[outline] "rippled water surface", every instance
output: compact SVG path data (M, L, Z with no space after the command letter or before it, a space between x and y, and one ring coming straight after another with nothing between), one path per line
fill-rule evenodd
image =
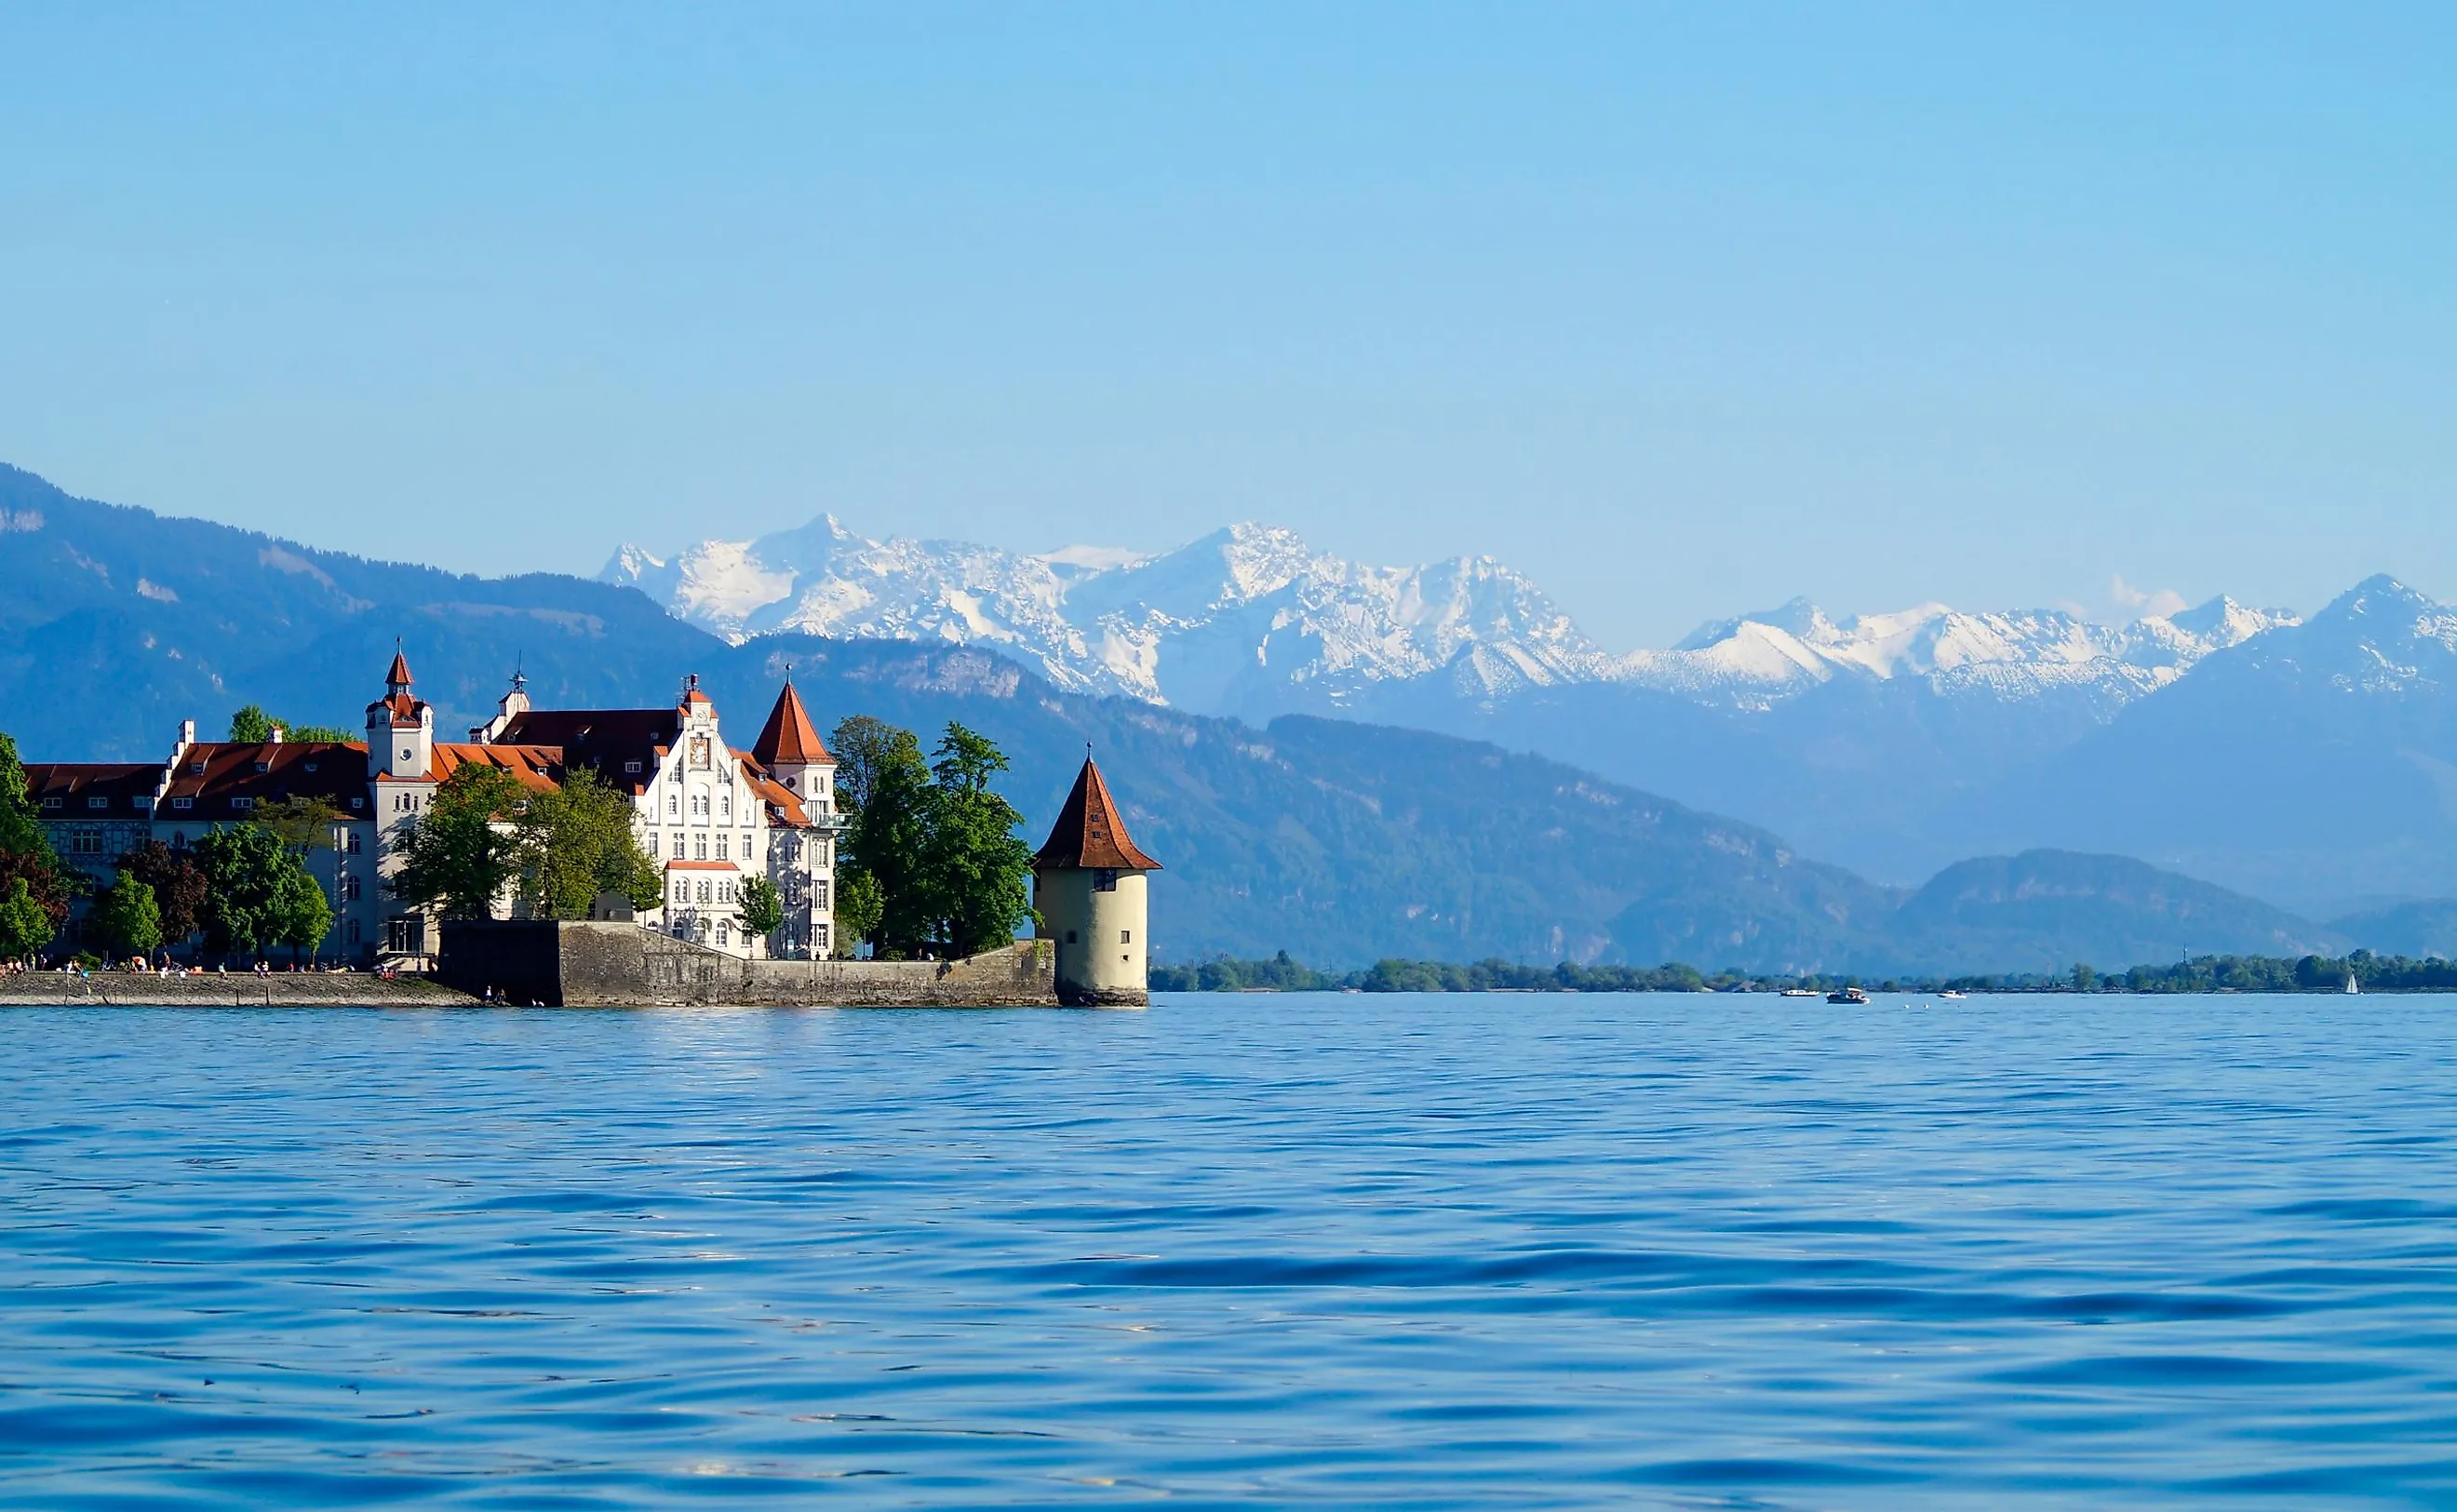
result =
M1 1011L0 1505L316 1506L381 1502L539 1507L764 1502L1551 1505L2457 1504L2457 999L1985 999L1843 1011L1765 997L1176 997L1146 1012Z

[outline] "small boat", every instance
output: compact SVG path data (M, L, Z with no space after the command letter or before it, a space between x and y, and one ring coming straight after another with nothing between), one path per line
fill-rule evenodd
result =
M1813 998L1821 995L1816 990L1806 988L1792 988L1782 990L1779 995L1788 998Z
M1968 995L1962 991L1949 989L1941 991L1939 995L1941 999L1956 1001L1964 1000Z
M2359 994L2361 990L2355 973L2349 971L2346 976L2343 988L2343 993L2349 995Z
M1864 1005L1869 1003L1869 997L1866 991L1856 987L1848 987L1827 994L1827 1000L1829 1004L1840 1005Z

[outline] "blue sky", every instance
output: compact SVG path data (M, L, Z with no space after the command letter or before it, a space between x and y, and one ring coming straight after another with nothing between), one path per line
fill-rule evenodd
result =
M1241 517L1293 525L1321 546L1379 562L1487 551L1529 571L1607 644L1664 644L1700 621L1807 594L1839 610L2069 603L2110 613L2116 582L2198 600L2215 592L2306 608L2377 569L2457 598L2457 7L1562 6L9 8L0 31L0 456L82 494L462 568L595 570L614 544L755 534L833 509L863 532L1165 547Z

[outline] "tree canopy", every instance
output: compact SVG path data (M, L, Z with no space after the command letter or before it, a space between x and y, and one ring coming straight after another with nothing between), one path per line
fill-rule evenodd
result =
M163 943L176 945L197 932L202 927L207 884L204 875L189 855L158 840L149 840L118 859L117 866L120 875L144 883L155 898Z
M66 922L72 899L85 889L83 875L61 864L40 821L13 739L0 732L0 897L14 898L17 884L23 882L27 898L42 912L48 925L42 941L14 952L30 956L60 930Z
M502 768L474 764L460 766L436 788L426 808L413 822L402 848L403 862L388 887L403 902L439 909L444 918L485 918L519 871L518 844L507 827L527 793L517 780Z
M1009 765L994 742L952 722L926 765L916 735L865 715L840 722L830 745L840 760L836 781L839 804L852 822L843 846L836 909L840 949L866 937L883 958L974 954L1011 940L1016 927L1029 916L1030 848L1013 835L1022 817L990 784Z
M117 872L114 883L95 897L90 926L106 944L128 955L149 955L164 942L160 911L154 889L124 868Z
M516 818L521 897L533 916L565 919L587 918L601 893L622 895L636 908L653 908L663 897L663 880L655 861L642 848L634 830L634 811L630 797L608 785L592 768L572 768L559 788L528 794Z
M208 950L225 957L260 955L280 938L281 921L289 905L286 877L304 872L297 856L269 829L250 823L209 830L194 847L197 864L206 881L203 930Z
M260 705L251 703L234 711L231 717L229 740L235 743L262 743L271 741L274 727L281 727L286 741L347 743L361 739L361 735L334 726L295 724L270 716Z

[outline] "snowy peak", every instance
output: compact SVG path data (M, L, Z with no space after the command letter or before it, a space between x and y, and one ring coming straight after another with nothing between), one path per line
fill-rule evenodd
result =
M1805 599L1776 610L1703 626L1670 651L1635 653L1608 664L1614 680L1757 707L1839 677L1926 680L1939 691L2024 698L2055 686L2086 686L2121 701L2170 683L2205 656L2298 620L2290 612L2249 609L2223 598L2176 615L2110 628L2060 610L1965 613L1935 603L1902 611L1835 620Z

